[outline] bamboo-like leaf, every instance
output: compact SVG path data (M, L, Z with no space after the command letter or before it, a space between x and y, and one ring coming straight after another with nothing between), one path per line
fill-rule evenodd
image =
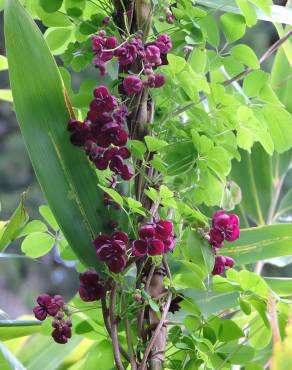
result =
M35 320L0 320L0 340L2 340L3 341L30 335L39 332L41 328L41 321Z
M41 33L31 18L17 0L8 0L5 7L5 34L10 80L17 117L36 175L53 213L65 236L75 253L82 262L91 266L99 267L91 241L96 234L105 229L104 225L108 223L108 215L103 202L101 192L97 188L97 177L93 169L80 149L72 146L66 127L70 116L68 106L69 106L57 66Z
M261 10L257 8L256 9L257 18L260 20L291 25L292 25L292 10L285 7L276 5L271 5L271 11L269 16ZM223 11L239 14L243 14L239 8L236 4L234 0L197 0L196 3L209 7L213 9L217 9Z
M3 343L0 342L0 366L2 370L25 370L24 366L20 363L16 357L5 347Z
M241 232L240 238L236 242L230 243L225 243L225 246L220 250L220 254L230 256L235 259L237 265L254 263L260 260L265 260L271 258L283 256L292 255L292 224L275 224L266 226L244 229Z

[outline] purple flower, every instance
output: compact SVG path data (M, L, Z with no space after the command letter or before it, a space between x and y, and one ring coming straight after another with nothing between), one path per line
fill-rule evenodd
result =
M160 49L156 46L152 44L151 44L147 46L145 50L145 63L150 65L153 66L157 66L161 64L162 62L161 60Z
M224 237L225 240L229 241L233 241L239 238L240 233L239 224L239 218L235 214L227 215L224 210L220 210L215 213L212 218L212 224L213 228L219 230L223 233Z
M132 245L132 252L134 256L143 256L147 254L152 256L157 255L171 251L174 247L175 242L175 238L173 232L173 225L171 221L165 220L161 220L156 223L143 225L138 232L140 239L134 241Z
M224 240L224 234L221 230L214 228L212 228L209 233L209 238L210 236L209 243L215 248L220 248L223 246Z
M113 233L111 237L107 235L103 234L98 236L93 242L94 248L95 246L97 256L99 260L106 263L111 271L117 273L121 272L124 268L126 264L126 257L125 257L128 240L128 236L126 233L117 231Z
M109 93L108 89L104 86L101 85L96 88L93 93L94 93L95 101L94 99L94 104L92 104L92 109L97 111L100 112L109 112L113 110L117 107L117 99Z
M70 321L66 320L61 320L57 322L54 322L53 325L54 329L52 333L53 334L51 334L55 342L59 343L60 344L64 344L68 342L68 339L70 339L72 335L71 328L72 325Z
M96 271L92 270L89 270L85 272L80 274L79 277L80 282L79 293L81 299L86 302L90 302L98 300L105 294L105 289L103 284L101 283L100 278Z
M102 23L106 28L108 26L110 21L110 17L107 16L103 18Z
M137 56L137 50L136 45L133 45L129 43L127 43L120 47L115 51L115 55L118 59L118 61L121 66L125 66L131 64L136 60Z
M124 78L123 83L123 87L126 93L129 94L138 93L142 90L143 86L142 80L138 77L136 76L128 76Z
M58 313L59 309L63 307L64 303L64 300L62 296L58 295L57 295L53 297L47 294L41 294L37 299L38 304L33 310L35 316L38 320L42 321L46 319L47 315L53 316L53 317Z
M78 146L83 146L87 140L89 140L91 136L90 127L90 125L86 122L82 122L75 120L70 120L68 124L68 130L71 134L70 135L70 140L73 145Z
M166 34L162 34L157 37L155 44L159 49L162 54L166 54L170 51L172 47L172 43L170 37Z
M162 74L155 74L154 77L155 75L154 86L155 88L159 88L163 86L165 83L165 76Z
M232 268L234 265L234 261L232 258L225 256L215 256L215 262L214 267L212 273L214 275L219 275L225 272L225 268L227 267Z

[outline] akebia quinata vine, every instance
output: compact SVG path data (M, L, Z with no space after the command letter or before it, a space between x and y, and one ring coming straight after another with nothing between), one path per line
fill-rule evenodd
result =
M214 10L211 2L184 0L173 2L162 0L38 0L34 9L28 0L22 1L29 12L47 28L43 35L17 0L9 0L6 5L5 16L7 54L15 109L33 166L48 203L39 209L43 220L27 224L23 201L14 215L21 225L19 232L12 233L4 227L5 240L24 237L21 247L22 252L35 259L54 249L55 262L70 261L70 273L75 274L74 297L68 298L60 285L36 294L33 327L50 336L44 339L59 352L56 361L47 369L90 370L174 370L265 369L272 363L281 337L289 336L291 280L260 276L265 260L292 254L289 178L289 151L292 147L292 117L286 78L290 72L291 57L287 43L292 32L275 25L280 38L259 58L251 48L239 41L256 21L256 17L273 20L273 9L268 1L236 1ZM260 65L279 49L272 77ZM57 362L63 348L66 355L73 350L72 356ZM283 83L286 89L277 95ZM0 249L3 242L0 228Z

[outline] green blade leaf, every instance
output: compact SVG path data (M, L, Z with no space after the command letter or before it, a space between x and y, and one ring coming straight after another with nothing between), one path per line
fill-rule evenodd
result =
M13 370L11 369L18 370L25 370L24 366L20 363L16 357L5 347L3 343L0 343L0 368L3 370Z
M292 9L286 8L282 6L272 5L270 11L270 15L268 15L263 11L255 7L256 14L258 19L266 21L287 24L292 25ZM197 0L196 3L208 7L222 11L230 12L238 14L242 14L242 10L236 5L235 0Z
M220 254L230 256L235 259L237 265L254 263L260 260L283 256L292 255L292 224L275 224L273 225L244 229L241 232L240 238L236 242L230 243L225 243L224 247L220 249Z
M37 320L0 320L0 340L3 341L30 335L41 331L41 322Z
M20 203L8 222L7 226L5 226L3 231L1 231L0 242L0 251L4 250L8 245L11 241L12 241L18 236L18 232L22 229L28 220L28 216L23 203L24 200L23 197Z
M104 229L104 224L108 224L108 215L103 202L101 194L97 188L97 178L84 153L70 143L66 127L70 117L61 78L56 64L41 33L30 17L17 0L11 0L6 3L5 12L5 35L10 79L17 116L28 151L39 182L55 217L68 242L82 263L92 266L99 267L91 241L98 233Z

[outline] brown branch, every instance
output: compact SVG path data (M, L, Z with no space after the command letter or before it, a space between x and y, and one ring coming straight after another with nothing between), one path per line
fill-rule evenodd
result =
M121 359L119 345L118 337L117 322L115 314L116 297L117 293L117 287L116 283L113 283L110 294L109 316L110 320L110 329L112 341L114 356L115 361L117 369L120 370L124 370L124 368Z
M111 329L109 319L109 313L106 302L106 296L105 296L101 298L102 310L103 318L106 330L111 338ZM120 352L125 359L130 363L130 357L128 353L119 345L119 348Z
M139 367L139 370L145 370L147 365L148 358L153 347L154 346L157 339L164 324L168 313L172 298L172 293L173 292L169 291L166 303L164 307L162 315L160 320L148 344L145 350L143 359Z

